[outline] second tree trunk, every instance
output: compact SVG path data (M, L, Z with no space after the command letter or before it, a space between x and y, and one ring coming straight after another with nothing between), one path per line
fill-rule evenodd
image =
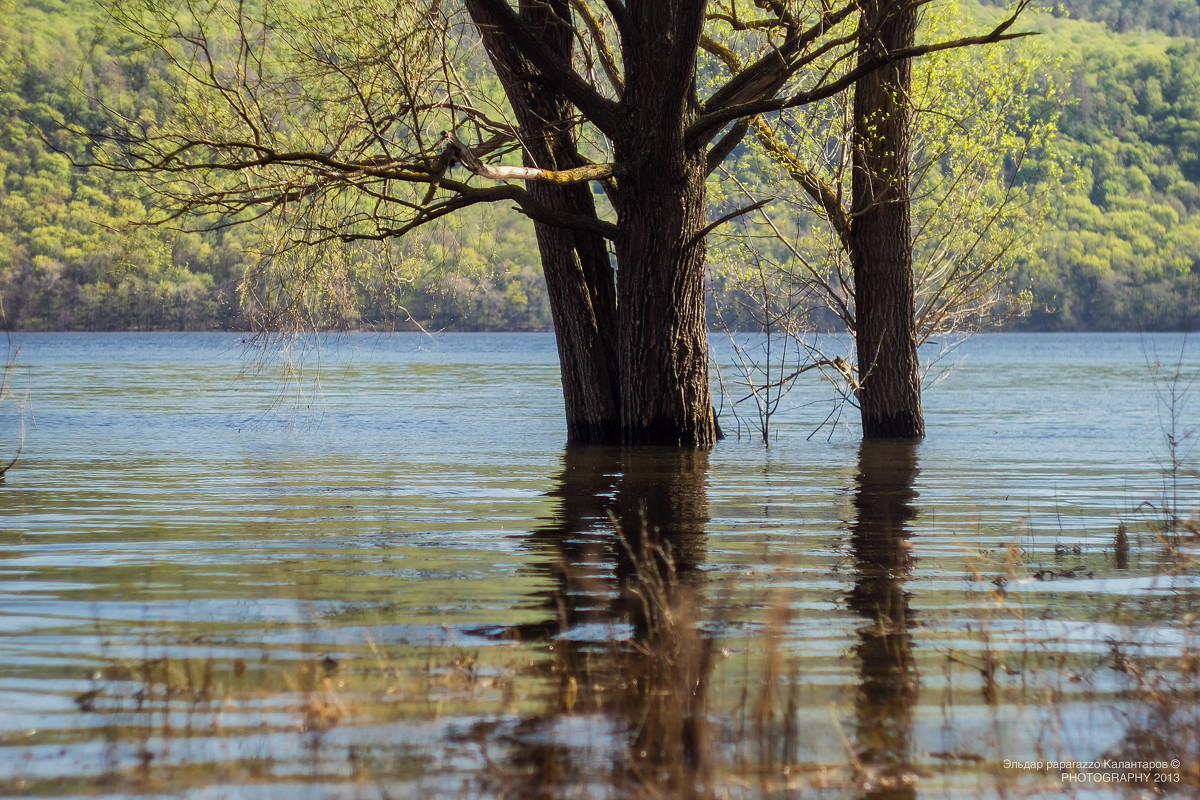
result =
M909 119L910 61L906 58L870 73L856 83L854 98L852 209L850 247L855 283L855 327L860 384L858 392L864 438L921 438L924 432L916 338L909 180ZM860 21L860 62L914 45L917 10L912 0L865 0Z

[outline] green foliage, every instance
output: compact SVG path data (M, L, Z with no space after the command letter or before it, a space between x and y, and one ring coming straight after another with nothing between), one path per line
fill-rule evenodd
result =
M254 253L262 249L253 231L236 228L217 233L184 233L140 224L153 217L149 191L131 176L72 166L92 159L84 139L67 129L104 130L110 121L103 107L151 125L187 99L164 81L156 53L122 40L103 13L103 5L79 0L0 0L0 309L8 329L198 329L247 326L256 308L254 296L244 303L240 290L255 269ZM420 265L399 276L357 253L331 248L322 269L345 268L323 297L311 297L311 314L323 325L406 325L410 309L421 325L546 329L549 325L544 281L528 264L536 263L531 226L517 222L492 232L493 245L460 234L472 246L451 248L434 236L405 242L408 263ZM463 231L480 227L480 214L466 214ZM325 111L343 115L348 105L333 103ZM313 30L328 36L338 33L327 25ZM465 300L467 287L475 287L478 296Z
M1024 326L1063 329L1174 329L1190 324L1196 278L1200 263L1200 46L1195 39L1143 33L1119 35L1094 22L1046 19L1045 39L1067 59L1061 73L1070 86L1058 143L1074 167L1076 179L1055 200L1051 212L1052 225L1041 238L1042 249L1023 264L1013 284L1031 290L1036 302Z
M1005 285L1016 268L1038 254L1037 236L1046 227L1051 198L1062 190L1063 154L1058 137L1063 81L1053 74L1056 62L1052 47L1040 40L1022 40L1002 45L947 50L918 60L913 71L913 194L912 208L918 332L922 339L946 332L1002 322L1021 301ZM924 36L933 39L953 39L977 27L959 2L929 5L924 21Z
M4 325L11 329L51 329L202 328L225 322L231 309L220 282L237 263L230 245L214 235L209 249L221 253L201 263L186 263L175 260L170 236L161 231L127 225L148 215L140 186L127 178L81 170L71 165L87 156L82 140L67 133L65 128L98 126L101 99L135 109L153 100L125 80L126 58L96 31L93 3L63 1L6 3L0 14L0 101L4 121L0 129L0 281Z
M1003 106L975 102L987 74L1027 87L1026 100L1039 97L1039 84L1067 87L1055 148L1069 163L1068 179L1045 209L1045 195L1032 191L1022 213L1038 208L1047 220L1040 238L999 218L978 241L975 263L985 263L1006 239L1016 245L1009 292L1033 297L1032 313L1017 325L1059 329L1171 329L1187 324L1200 262L1200 44L1200 6L1175 0L1066 0L1061 11L1032 20L1041 48L1062 58L1049 76L1025 75L1006 61L1001 47L988 54L946 54L925 59L923 91L947 92L958 114L975 103L980 113L1004 114ZM265 298L239 294L255 271L253 252L263 249L249 230L179 235L164 229L128 226L151 214L146 188L129 177L73 167L90 156L83 139L65 133L65 126L98 130L108 123L102 105L138 121L162 120L177 101L152 51L133 47L107 29L100 5L82 0L0 0L0 306L9 329L205 328L246 326ZM527 220L470 208L438 227L378 252L329 250L324 289L302 299L308 314L327 326L420 325L439 327L547 329L551 323L532 230ZM924 140L942 153L927 159L932 180L986 152L1008 152L1021 129L1047 140L1053 131L1031 128L1026 111L1008 116L993 139L974 139L949 123L954 115L926 114ZM815 215L793 214L789 237L816 258L836 258ZM1031 147L1021 162L1017 189L1055 184L1058 161ZM929 249L918 261L932 265L938 252L962 251L969 228L950 216L937 231L927 225L927 241L948 245ZM719 291L747 264L741 250L713 237L715 284ZM339 59L370 54L338 51L329 26L314 31L312 68L334 69ZM742 180L767 174L762 152L744 145L730 162ZM712 186L714 218L744 203L737 186L725 180ZM958 206L957 219L974 221L995 204L996 195L984 192ZM836 102L796 123L801 128L837 122ZM766 244L761 257L780 264L793 260L783 244ZM936 196L919 194L917 218L931 220ZM989 19L999 10L963 2L966 12ZM347 104L331 104L328 119L351 112ZM718 230L717 237L747 224L746 219ZM791 213L782 198L767 210ZM360 22L347 17L337 24L348 30ZM965 69L957 58L979 59ZM706 60L705 71L723 68Z

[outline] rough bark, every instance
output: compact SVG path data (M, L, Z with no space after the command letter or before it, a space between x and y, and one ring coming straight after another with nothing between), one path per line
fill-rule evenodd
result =
M707 165L704 147L686 143L685 130L698 118L701 108L695 93L695 61L703 20L703 2L630 1L627 5L631 23L622 43L625 56L625 89L620 106L620 125L614 138L615 155L623 170L614 199L619 222L615 245L618 267L618 303L621 319L617 345L621 379L622 439L625 443L711 446L717 438L709 385L704 296L706 202L705 181Z
M565 171L585 164L576 149L570 120L577 110L610 135L619 172L614 199L618 220L615 244L617 268L616 289L602 239L597 235L546 226L537 229L556 327L571 442L712 446L718 435L710 395L704 301L704 281L707 165L704 142L685 143L685 132L702 111L695 90L695 68L705 4L694 0L629 0L622 15L622 48L625 70L622 98L617 106L549 70L570 63L569 0L521 0L515 21L510 8L493 0L467 0L467 7L479 29L517 117L529 166ZM532 182L528 191L539 206L595 218L593 199L587 186Z
M555 327L565 407L569 443L611 443L619 440L621 427L619 384L616 349L616 301L614 279L605 241L598 234L535 222L535 230ZM564 95L547 82L536 79L537 71L503 33L487 8L468 0L467 4L484 37L485 46L503 84L523 136L525 166L562 171L584 166L587 162L579 154L571 119L575 111ZM559 57L569 64L573 40L567 0L521 0L519 15ZM596 219L595 203L588 183L561 185L533 181L527 190L537 205L580 217Z
M864 438L921 438L924 434L917 353L909 191L909 96L911 61L905 58L861 77L854 88L854 138L850 251L855 281L855 319L860 386L858 392ZM862 0L859 63L879 58L879 54L913 47L918 13L911 0Z

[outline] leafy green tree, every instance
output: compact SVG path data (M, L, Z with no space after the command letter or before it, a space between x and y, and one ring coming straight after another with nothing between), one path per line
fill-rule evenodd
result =
M919 437L921 429L917 344L944 333L972 328L1004 310L1005 285L1014 266L1030 255L1062 169L1051 151L1060 101L1055 84L1043 75L1051 63L1027 42L1018 47L949 50L914 61L912 77L894 75L883 96L907 98L907 109L839 97L769 123L755 121L756 141L762 153L755 170L733 173L740 190L749 196L764 195L767 187L791 186L784 200L759 209L766 230L785 246L781 258L735 258L747 266L726 271L728 280L753 286L758 319L773 319L775 329L800 338L814 322L813 305L826 311L857 340L857 367L803 347L791 349L800 362L776 371L775 389L806 369L821 368L859 402L866 435ZM958 35L971 24L953 3L926 9L919 35L929 39ZM897 214L882 236L875 213ZM891 154L905 154L903 165L891 162ZM888 276L871 273L891 264ZM863 292L863 288L891 287L883 292ZM892 117L890 128L874 121ZM721 53L736 67L736 55Z
M754 117L820 101L923 53L1004 39L1010 20L979 36L912 46L904 39L858 48L855 3L737 2L534 0L399 4L374 0L288 5L146 1L117 8L127 31L152 46L173 77L156 119L120 119L108 167L146 176L167 205L167 215L206 214L212 227L258 221L269 256L250 287L272 324L348 307L354 265L386 258L387 247L346 248L346 244L385 242L480 203L512 203L533 220L559 346L569 440L709 446L717 436L708 383L704 296L707 219L706 176L742 142ZM709 92L701 84L697 61L706 27L743 41L751 55L743 69ZM834 52L843 54L836 71L809 69ZM591 184L604 188L600 203Z

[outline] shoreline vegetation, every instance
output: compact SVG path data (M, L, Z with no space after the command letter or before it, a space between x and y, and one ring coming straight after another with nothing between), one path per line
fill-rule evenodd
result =
M164 87L150 55L105 29L92 4L76 0L0 0L0 124L0 324L9 331L232 330L257 328L255 302L242 291L255 246L251 232L237 228L217 232L180 234L163 228L129 225L150 216L150 191L132 177L71 166L89 161L88 144L67 129L100 129L108 106L132 117L153 113ZM1200 24L1176 5L1159 12L1129 0L1071 0L1053 14L1039 15L1034 26L1061 62L1047 66L1046 81L1062 86L1065 100L1057 142L1067 173L1054 195L1039 246L1007 277L1007 294L1024 298L1029 313L1006 321L1004 330L1185 330L1200 264L1200 83ZM511 331L551 329L549 304L530 221L471 209L442 227L405 240L392 256L399 268L383 275L366 263L346 289L357 315L327 324L330 328ZM997 10L965 0L964 9L983 18Z

